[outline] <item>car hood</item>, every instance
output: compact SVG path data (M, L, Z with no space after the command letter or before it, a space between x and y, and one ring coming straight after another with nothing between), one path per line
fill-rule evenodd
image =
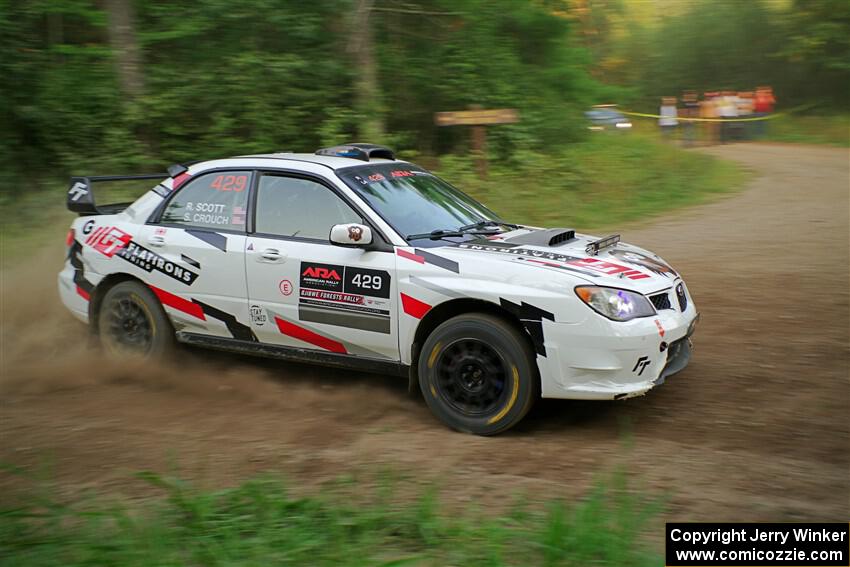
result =
M623 241L589 254L587 248L590 243L597 241L599 237L575 233L568 229L534 229L525 227L511 232L430 249L451 256L461 264L473 254L483 259L501 261L536 269L568 275L596 285L631 289L645 294L669 288L679 277L676 271L656 254Z

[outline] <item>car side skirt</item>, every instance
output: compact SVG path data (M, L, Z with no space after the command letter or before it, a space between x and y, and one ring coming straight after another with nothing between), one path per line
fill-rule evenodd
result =
M176 337L179 342L190 345L255 356L341 368L346 368L359 371L407 377L409 373L409 366L399 362L344 354L281 346L223 337L218 337L187 332L177 332Z

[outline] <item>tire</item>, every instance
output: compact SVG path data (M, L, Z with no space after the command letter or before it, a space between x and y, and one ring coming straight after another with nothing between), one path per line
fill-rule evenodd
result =
M117 284L107 291L102 301L97 315L100 344L109 355L120 357L131 355L147 358L165 358L173 352L175 344L174 330L158 299L148 287L136 281L126 281Z
M502 319L487 314L471 313L458 316L444 322L431 333L423 345L418 362L419 383L424 397L432 412L442 421L455 430L485 436L498 434L517 424L527 413L538 395L537 372L534 355L528 343L518 330Z

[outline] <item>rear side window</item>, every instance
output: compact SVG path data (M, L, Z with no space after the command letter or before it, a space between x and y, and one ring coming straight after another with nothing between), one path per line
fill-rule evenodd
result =
M251 178L251 171L219 171L201 175L187 183L169 202L162 215L160 222L164 224L171 224L197 228L205 228L217 230L234 230L241 231L245 229L248 196Z
M256 206L255 229L257 233L279 236L311 239L328 241L331 226L338 224L363 223L362 218L342 199L327 187L317 182L305 179L272 175L263 175L259 182Z

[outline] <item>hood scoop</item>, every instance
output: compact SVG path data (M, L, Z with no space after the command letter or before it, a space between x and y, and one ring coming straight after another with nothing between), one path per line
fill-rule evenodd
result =
M504 241L513 244L519 244L539 246L547 246L551 247L558 246L575 239L575 233L574 229L556 228L548 229L534 231L510 238L505 239Z

